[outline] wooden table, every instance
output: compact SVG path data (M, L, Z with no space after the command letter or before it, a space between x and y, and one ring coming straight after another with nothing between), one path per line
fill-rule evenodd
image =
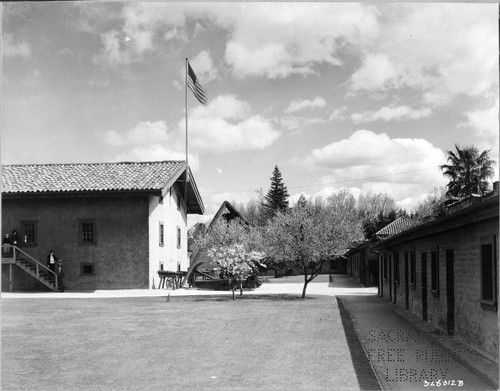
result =
M159 269L158 274L160 278L160 283L158 287L158 289L168 288L168 283L172 286L173 290L180 287L183 275L183 273L181 272L176 272L170 271L160 270Z

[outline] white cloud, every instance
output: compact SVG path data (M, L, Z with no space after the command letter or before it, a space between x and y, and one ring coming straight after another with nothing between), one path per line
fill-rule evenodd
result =
M368 45L359 45L363 60L360 67L351 77L349 86L352 92L363 91L383 91L408 88L419 90L425 103L435 105L449 104L454 97L463 94L473 96L478 96L498 89L498 57L491 54L498 52L498 7L494 4L420 4L391 4L379 5L380 10L387 16L377 38Z
M170 40L180 36L183 40L185 38L183 31L176 26L184 26L186 19L183 8L178 5L171 3L171 4L148 2L135 2L126 5L123 9L122 14L124 21L123 31L130 37L133 44L132 48L138 55L154 49L154 40L159 39Z
M336 109L330 114L329 119L330 122L335 121L337 122L345 120L346 117L345 114L347 110L347 107L345 106L339 109Z
M134 146L139 145L141 146L158 143L167 143L168 139L167 129L167 125L165 121L161 121L153 122L148 121L139 123L133 128L124 134L119 133L115 131L106 131L103 135L103 141L109 145L117 147L124 146Z
M286 77L293 74L309 75L315 72L315 64L325 63L333 65L342 64L337 52L341 40L354 41L364 41L377 32L377 23L374 7L352 3L348 4L322 3L264 3L248 3L243 12L235 13L232 22L233 28L232 35L226 46L225 60L233 69L234 77L263 76L274 79Z
M112 147L119 148L125 151L115 155L114 161L147 161L170 160L185 160L185 148L184 139L182 134L168 133L166 121L159 121L155 122L145 121L138 124L128 131L124 133L120 133L115 131L106 131L101 136L104 142ZM197 154L189 153L189 164L193 171L199 170L199 158Z
M213 61L209 52L203 50L197 55L191 59L189 59L190 64L193 68L202 85L204 85L217 78L218 74L217 70L214 66ZM182 76L185 73L184 68L182 71Z
M326 103L325 99L317 96L312 100L305 100L297 99L292 101L289 106L285 109L284 113L293 113L308 108L325 107Z
M3 56L8 57L18 57L29 58L31 55L31 47L28 43L24 41L20 41L15 39L12 34L7 33L2 35L2 52Z
M429 108L414 109L405 105L404 106L390 107L383 107L377 111L369 111L361 113L355 113L351 114L351 120L356 124L381 120L386 121L384 122L394 121L415 120L428 117L432 114L432 110Z
M101 34L102 46L100 53L93 58L95 64L113 67L141 60L143 56L154 51L159 41L167 41L175 38L186 39L183 28L177 28L185 25L185 10L181 5L172 3L170 4L150 2L143 3L137 2L124 5L120 17L124 23L120 30L114 29Z
M352 74L350 84L351 89L355 91L361 90L382 89L382 90L388 87L388 83L392 81L397 74L396 70L387 55L380 53L370 54L365 56L360 67L356 72Z
M175 160L185 161L186 157L185 152L170 149L163 145L159 144L153 144L143 147L135 147L129 151L116 155L114 159L116 161L152 161ZM189 166L193 172L197 172L200 167L199 156L189 153Z
M225 61L232 69L234 77L261 76L272 78L283 78L293 74L305 75L315 73L315 65L323 63L338 65L342 62L337 53L341 41L366 41L377 32L376 8L372 6L359 4L311 3L306 4L294 3L252 3L242 4L221 3L215 7L208 3L161 3L144 2L127 4L122 11L123 26L122 32L131 39L130 49L123 49L123 60L130 58L137 58L154 49L157 42L179 38L187 41L188 20L193 22L191 35L195 35L203 30L203 22L213 23L227 30L229 39L226 43ZM101 62L115 65L116 54L105 47L101 57L110 56L114 60Z
M230 95L215 97L207 106L200 106L190 111L189 116L189 130L190 164L196 170L199 166L199 154L208 152L217 153L239 150L259 150L270 146L280 135L270 121L259 115L253 114L249 104ZM183 118L173 130L169 130L165 121L147 121L139 123L127 132L119 132L112 130L101 133L101 138L108 145L126 152L118 153L116 160L185 160L185 119Z
M467 112L464 114L467 118L466 122L461 123L461 126L471 127L478 135L488 137L498 137L499 131L499 100L498 97L492 107L486 109Z
M478 137L476 144L476 146L482 150L490 150L490 157L497 162L495 168L496 174L495 178L498 178L499 172L499 135L500 131L499 126L499 99L497 98L494 104L490 107L485 109L467 112L464 114L468 120L459 124L460 127L471 128Z
M310 117L306 117L288 116L283 118L279 118L278 122L285 128L291 130L303 130L309 126L326 122L324 119L320 118Z
M354 185L364 192L369 191L387 193L392 196L398 201L411 197L418 197L418 192L424 189L444 185L446 181L437 167L445 161L445 153L424 139L410 139L396 138L392 139L384 133L376 134L367 130L358 130L347 139L332 143L322 148L313 150L306 160L309 167L325 169L329 172L319 179L326 186L345 186L350 184Z
M215 98L206 106L198 106L189 113L189 126L190 144L194 150L214 153L232 150L256 150L263 149L273 144L280 137L280 132L274 129L271 121L257 114L253 114L250 105L246 102L238 100L234 95L223 95ZM182 119L179 123L179 129L184 129L186 120Z
M111 30L101 34L102 48L99 54L94 56L93 59L94 64L99 64L112 67L115 67L121 64L128 64L131 60L130 52L123 48L125 41L125 36L121 33L115 30Z

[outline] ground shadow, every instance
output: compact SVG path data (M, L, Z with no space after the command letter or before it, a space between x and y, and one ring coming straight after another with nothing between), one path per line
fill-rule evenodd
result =
M346 338L351 355L352 361L360 388L362 390L381 390L380 384L367 357L353 325L349 314L341 300L337 297L338 306Z
M235 301L244 300L256 300L279 301L301 301L315 299L314 297L310 297L302 298L296 295L283 294L255 295L247 295L239 296L238 292L235 297ZM204 295L202 296L181 296L171 297L170 300L181 301L199 302L202 301L233 301L232 295Z

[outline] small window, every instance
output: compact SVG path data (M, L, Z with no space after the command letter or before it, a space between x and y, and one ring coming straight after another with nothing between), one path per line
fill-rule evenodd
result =
M164 246L164 224L165 223L161 222L159 224L159 246Z
M94 221L85 220L81 220L83 221L80 221L79 231L80 243L83 244L96 244L96 226Z
M410 270L411 272L410 279L411 285L415 287L416 283L416 265L415 254L412 250L412 252L410 252Z
M34 246L38 244L38 231L37 222L33 221L24 221L22 222L21 223L21 240L24 246L25 245L30 246Z
M483 308L496 309L497 299L497 289L496 280L497 276L496 263L496 257L495 238L493 243L481 243L481 298L482 304L490 305L492 307L487 307L483 306Z
M181 248L181 228L179 227L177 227L177 248Z
M95 271L94 264L92 263L81 263L80 266L80 275L83 276L91 276L95 275Z
M438 252L436 251L432 251L431 254L431 290L435 293L439 293L439 263Z

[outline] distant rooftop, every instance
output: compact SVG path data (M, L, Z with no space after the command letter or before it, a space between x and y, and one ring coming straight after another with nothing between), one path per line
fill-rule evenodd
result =
M389 237L400 233L416 225L411 219L402 216L398 218L377 232L376 231L376 236L380 239L384 239Z

